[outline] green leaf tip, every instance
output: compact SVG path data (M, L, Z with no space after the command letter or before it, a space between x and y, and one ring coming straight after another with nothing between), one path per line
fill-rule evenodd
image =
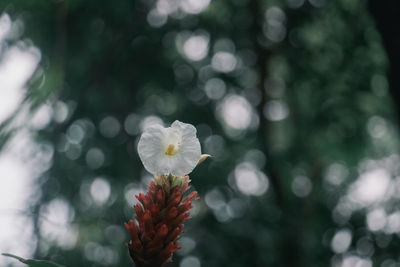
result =
M65 267L63 266L50 261L43 260L39 260L29 259L30 260L26 260L24 263L32 267Z
M9 257L14 258L24 263L25 259L24 259L21 257L8 253L2 253L3 256L5 256Z
M32 267L64 267L64 266L57 264L53 262L44 260L26 259L23 258L12 254L6 253L2 253L3 256L6 256L14 258L25 264L26 264Z

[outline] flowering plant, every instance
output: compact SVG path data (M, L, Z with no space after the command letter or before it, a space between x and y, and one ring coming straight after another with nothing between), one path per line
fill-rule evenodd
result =
M156 125L147 128L140 138L138 145L138 152L146 170L153 174L154 178L145 194L141 193L136 197L140 203L136 204L134 208L136 212L135 217L137 223L132 220L125 224L131 239L127 245L131 258L137 267L156 267L163 266L168 262L172 261L172 255L179 247L177 239L183 231L184 223L190 216L189 211L192 207L192 201L198 199L197 191L192 192L185 197L184 196L188 189L190 180L187 175L209 155L201 155L200 143L196 136L196 129L192 125L176 121L170 127L166 128Z

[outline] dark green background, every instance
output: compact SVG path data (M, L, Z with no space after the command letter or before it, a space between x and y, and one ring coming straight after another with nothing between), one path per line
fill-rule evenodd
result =
M400 204L395 194L381 202L359 207L351 201L351 186L365 170L365 164L373 162L375 167L387 169L393 181L400 172L395 168L389 170L384 163L399 152L395 104L391 95L388 78L389 62L373 18L367 10L367 2L360 0L309 0L212 0L207 9L198 14L188 14L178 8L161 27L150 26L147 16L157 3L151 0L92 1L66 0L55 1L23 0L4 1L0 1L0 11L24 22L23 39L30 39L42 52L41 71L29 84L30 90L26 101L32 103L32 110L46 101L58 109L61 101L69 108L68 118L60 123L54 120L37 134L37 142L52 145L55 150L51 168L40 177L41 197L31 207L36 229L40 230L40 207L57 198L65 200L75 212L73 223L80 232L75 247L66 249L45 236L39 236L35 258L50 259L69 267L90 266L130 266L130 260L124 244L129 239L122 224L134 216L124 194L134 185L136 189L149 181L136 152L141 123L150 116L156 116L168 125L176 119L196 125L204 153L214 155L191 174L192 186L201 194L193 217L186 225L186 244L192 240L196 245L193 250L183 249L169 266L179 266L184 257L196 256L204 267L235 266L313 267L340 266L341 260L353 256L375 266L390 267L399 266L399 235L384 230L372 231L367 227L366 214L375 207L383 207L389 216ZM245 161L268 177L268 190L260 196L244 194L235 184L235 175ZM208 55L199 61L190 61L179 49L179 38L186 35L200 34L209 40ZM241 129L233 129L222 116L224 103L238 104L249 103L251 122L247 116ZM105 204L95 206L87 189L96 177L103 177L111 185L111 196ZM234 72L217 72L211 65L213 56L219 51L229 52L236 57L238 63ZM337 254L331 249L331 241L336 232L344 229L352 233L351 245L346 252ZM226 85L225 94L217 99L210 99L204 87L211 78L220 78ZM312 183L312 192L303 198L293 193L294 180L300 176ZM104 165L88 167L87 152L94 147L104 152ZM101 253L88 258L85 250L106 249L118 256L110 265ZM78 143L68 143L76 127L85 133ZM268 108L282 115L282 119L274 120L263 114ZM328 181L333 174L344 180L335 185ZM4 140L14 132L3 132ZM229 101L233 95L239 103Z

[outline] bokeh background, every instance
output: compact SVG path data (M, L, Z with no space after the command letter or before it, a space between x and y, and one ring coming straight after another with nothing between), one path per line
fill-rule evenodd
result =
M134 195L144 190L152 177L144 169L137 155L137 142L143 129L155 123L167 126L176 119L196 125L203 152L214 156L191 173L192 186L200 195L181 239L182 248L174 257L171 267L264 266L326 267L400 267L400 166L396 70L399 34L397 29L399 14L395 1L329 0L63 0L1 0L0 8L0 251L30 257L52 260L69 267L132 266L124 243L129 239L122 223L133 217ZM1 256L0 266L23 266L17 262Z

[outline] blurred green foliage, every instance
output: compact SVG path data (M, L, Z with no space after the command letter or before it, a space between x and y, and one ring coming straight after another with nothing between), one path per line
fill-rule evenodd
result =
M394 184L398 171L398 133L394 123L394 113L386 77L387 62L379 36L362 0L325 1L321 0L232 0L192 1L188 0L80 1L13 1L0 1L0 10L24 24L24 38L29 38L42 54L40 75L46 82L32 82L28 99L35 107L45 103L52 105L53 120L39 132L37 142L50 145L54 150L52 165L38 180L41 188L40 200L32 205L33 215L45 214L46 207L64 208L69 211L72 241L65 243L66 237L56 238L41 228L50 227L38 216L33 216L38 239L35 258L49 258L66 266L130 266L130 258L123 244L129 240L122 223L133 217L133 195L144 189L149 180L135 151L141 129L150 123L163 122L168 125L176 119L196 125L204 152L214 156L191 173L192 185L201 195L182 241L182 248L169 266L238 266L388 266L398 258L398 232L372 227L366 220L374 209L383 208L389 216L398 204L395 193L384 199L367 199L355 189L354 182L365 173L381 168L387 170Z

